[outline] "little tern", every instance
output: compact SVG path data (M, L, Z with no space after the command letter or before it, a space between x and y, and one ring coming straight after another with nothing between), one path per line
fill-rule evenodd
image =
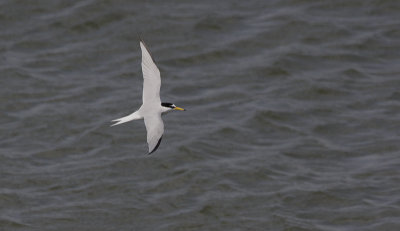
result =
M144 81L143 86L143 93L142 97L143 103L138 110L127 116L117 119L111 121L115 123L110 126L118 125L124 123L134 120L144 119L145 126L147 131L147 141L150 154L157 150L161 142L164 130L164 125L161 116L163 114L174 110L185 111L185 109L176 106L172 103L161 102L160 95L160 89L161 83L160 72L146 45L143 40L140 40L140 44L142 55L142 61L141 63Z

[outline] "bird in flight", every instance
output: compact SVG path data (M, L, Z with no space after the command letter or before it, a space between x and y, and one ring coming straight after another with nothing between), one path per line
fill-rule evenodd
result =
M161 83L160 72L155 63L146 45L143 40L140 40L140 45L142 53L142 61L141 63L144 81L143 86L143 96L142 94L143 103L139 109L127 116L117 119L111 121L115 124L110 125L114 126L134 120L144 119L145 126L147 131L147 141L150 154L157 150L161 142L164 130L164 125L161 116L163 114L174 110L185 111L185 109L176 106L172 103L161 102L160 95L160 89Z

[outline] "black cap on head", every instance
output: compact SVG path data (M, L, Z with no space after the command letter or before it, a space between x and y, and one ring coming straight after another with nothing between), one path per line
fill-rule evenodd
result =
M161 103L161 106L165 107L174 108L175 107L174 104L170 103L163 103L165 102Z

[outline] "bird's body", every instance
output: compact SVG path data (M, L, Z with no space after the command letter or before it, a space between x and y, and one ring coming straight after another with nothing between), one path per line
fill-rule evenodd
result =
M130 115L111 121L116 123L110 126L113 126L134 120L143 119L147 130L147 141L149 149L149 155L156 150L160 144L164 130L164 125L161 116L164 113L174 110L185 110L178 107L171 103L161 103L160 94L161 81L160 72L151 56L149 51L144 42L141 39L140 44L142 55L142 69L144 82L143 85L143 105L136 111Z

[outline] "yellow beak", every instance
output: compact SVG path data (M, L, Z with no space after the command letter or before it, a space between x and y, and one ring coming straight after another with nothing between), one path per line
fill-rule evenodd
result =
M174 110L186 111L185 110L185 109L179 107L175 107Z

